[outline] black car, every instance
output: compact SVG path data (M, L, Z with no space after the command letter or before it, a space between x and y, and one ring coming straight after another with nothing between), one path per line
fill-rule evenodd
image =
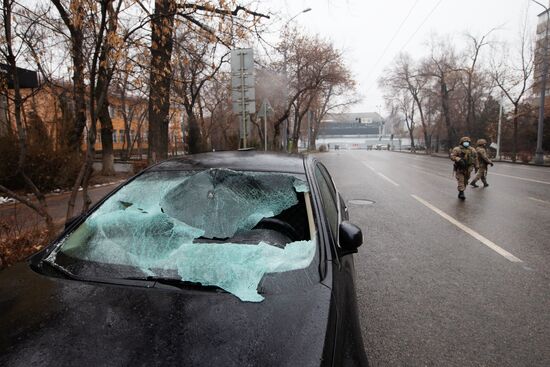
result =
M353 254L362 243L362 231L348 221L347 209L324 166L311 157L253 152L204 153L170 160L153 166L126 182L83 215L68 224L63 234L48 247L26 261L0 272L0 366L132 366L136 365L227 366L314 366L368 365L360 331L354 284Z

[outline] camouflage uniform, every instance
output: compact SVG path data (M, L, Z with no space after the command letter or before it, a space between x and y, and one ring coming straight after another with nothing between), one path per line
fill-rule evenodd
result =
M477 147L476 148L478 167L477 174L473 181L470 184L475 187L479 186L475 183L479 180L483 181L484 187L489 186L486 179L487 173L488 165L493 165L493 162L489 158L486 151L485 147L487 143L485 139L479 139L476 143Z
M464 200L464 191L474 167L477 167L477 156L476 151L473 147L469 146L468 147L464 146L465 142L471 143L470 138L468 137L462 137L458 146L452 149L450 156L451 160L455 162L454 167L455 176L457 180L457 188L459 192L459 198Z

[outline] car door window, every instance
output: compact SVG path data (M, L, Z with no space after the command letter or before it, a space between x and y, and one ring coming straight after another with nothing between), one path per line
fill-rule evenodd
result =
M337 241L338 217L338 207L336 199L336 191L325 168L319 164L316 166L315 173L316 178L319 188L323 207L334 240Z

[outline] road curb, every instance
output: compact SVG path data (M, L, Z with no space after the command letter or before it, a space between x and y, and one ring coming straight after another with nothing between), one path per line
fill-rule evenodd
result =
M546 163L542 165L537 165L532 163L516 162L509 161L505 160L499 160L493 159L494 164L495 163L505 163L509 164L526 166L537 167L543 167L550 168L550 163ZM412 155L418 156L433 157L446 159L450 159L451 158L447 155L440 154L440 155L435 154L431 154L415 153L407 151L400 151L390 150L390 152L397 153Z

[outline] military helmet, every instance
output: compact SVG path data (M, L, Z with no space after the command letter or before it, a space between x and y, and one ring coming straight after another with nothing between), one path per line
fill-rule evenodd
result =
M484 145L488 144L486 143L488 142L484 139L478 139L476 143L477 146Z
M465 136L461 138L459 142L461 144L467 141L467 142L471 142L471 139L469 137Z

